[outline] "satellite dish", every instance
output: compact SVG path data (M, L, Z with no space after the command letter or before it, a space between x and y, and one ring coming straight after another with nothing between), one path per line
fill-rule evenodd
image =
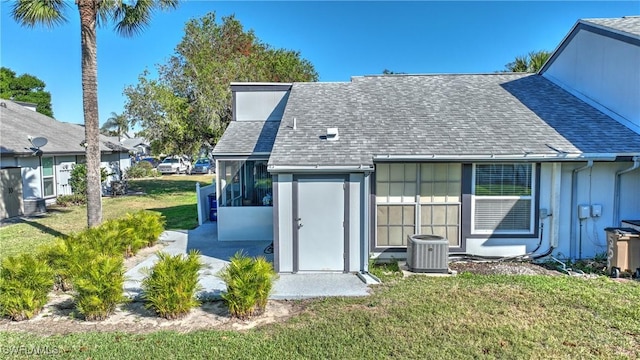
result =
M39 149L41 147L45 146L48 142L48 140L46 138L42 137L37 137L32 139L31 138L31 143L34 147Z

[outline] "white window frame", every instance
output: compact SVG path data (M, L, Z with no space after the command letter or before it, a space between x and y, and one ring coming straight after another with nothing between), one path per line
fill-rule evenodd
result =
M536 187L536 164L532 163L527 165L531 166L531 194L527 196L476 196L476 164L472 164L471 214L471 235L488 235L492 234L509 235L531 235L535 234L535 223ZM476 200L481 200L483 199L506 200L530 200L531 209L530 210L529 229L521 231L509 230L495 230L485 229L477 230L475 224L475 220ZM508 165L517 164L519 163L495 163L495 165ZM490 163L484 164L478 164L481 165L494 165Z
M55 156L46 156L40 158L40 164L41 186L41 192L43 198L52 198L56 197L57 192L56 169L56 161ZM44 174L43 159L50 158L52 162L52 175L46 176ZM49 195L45 195L45 187L44 182L45 178L49 179L49 178L53 179L53 194Z

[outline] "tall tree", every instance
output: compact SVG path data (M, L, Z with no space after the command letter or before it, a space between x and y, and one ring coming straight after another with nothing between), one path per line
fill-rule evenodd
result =
M541 69L552 53L543 50L531 52L525 56L518 56L511 62L505 65L505 71L512 72L525 72L534 73Z
M51 94L44 90L46 85L41 79L29 74L23 74L17 77L15 72L10 69L5 67L0 67L0 98L33 103L36 104L36 111L48 116L53 117L51 101Z
M222 134L231 119L231 98L230 83L236 81L277 82L300 82L317 81L318 76L312 64L301 57L300 52L283 49L273 48L259 40L252 30L245 31L241 23L233 16L223 17L221 23L217 23L215 13L210 13L199 19L190 20L185 27L185 33L174 54L166 63L157 66L159 75L157 79L150 79L148 72L141 74L136 85L129 86L123 91L127 99L126 112L133 123L141 125L145 137L161 151L166 153L181 152L192 154L204 147L214 145Z
M117 136L121 138L124 134L128 133L129 129L129 122L125 114L118 114L114 112L111 112L110 116L100 129L101 133L105 135L112 136Z
M97 48L96 27L113 22L117 33L124 36L134 36L150 23L152 12L156 9L171 9L177 6L179 0L75 0L80 20L82 81L84 121L85 125L87 173L87 222L89 227L98 226L102 221L99 130L98 100L97 93ZM40 25L51 27L67 21L64 12L72 4L62 0L17 0L13 4L12 13L13 18L21 25L29 27Z

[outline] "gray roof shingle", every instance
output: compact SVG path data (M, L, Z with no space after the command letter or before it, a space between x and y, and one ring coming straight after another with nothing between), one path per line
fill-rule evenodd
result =
M581 19L580 22L593 24L629 34L634 36L640 38L640 16L627 16L620 18L601 18Z
M213 150L213 155L231 154L235 154L270 153L272 148L280 122L278 121L232 121L227 128Z
M640 153L640 136L537 74L513 74L457 75L438 75L366 76L353 78L351 83L294 83L272 150L269 164L279 166L313 166L372 165L374 155L396 155L403 156L424 155L459 156L488 155L557 154L556 149L575 154L588 153ZM340 140L333 142L320 139L328 127L338 127ZM297 121L297 130L291 128L295 117Z
M79 144L85 139L85 128L81 125L61 122L47 116L25 108L20 105L9 100L0 99L0 103L5 106L0 106L0 154L6 155L15 154L32 154L27 136L47 138L48 142L42 149L45 153L54 154L83 154L87 150ZM127 152L127 149L101 135L101 152L121 151Z

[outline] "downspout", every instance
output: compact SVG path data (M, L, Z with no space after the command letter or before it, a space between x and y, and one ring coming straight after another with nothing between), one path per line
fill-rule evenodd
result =
M573 169L572 173L571 182L572 180L571 189L571 217L570 240L570 257L575 260L576 257L576 238L575 229L577 225L577 186L578 182L577 173L582 171L593 167L593 160L588 160L587 164L581 167Z
M620 197L621 179L621 175L626 173L631 172L639 168L640 168L640 157L638 156L633 157L634 164L630 167L616 172L615 176L614 193L614 207L613 226L619 226L620 222L620 210L621 204Z

